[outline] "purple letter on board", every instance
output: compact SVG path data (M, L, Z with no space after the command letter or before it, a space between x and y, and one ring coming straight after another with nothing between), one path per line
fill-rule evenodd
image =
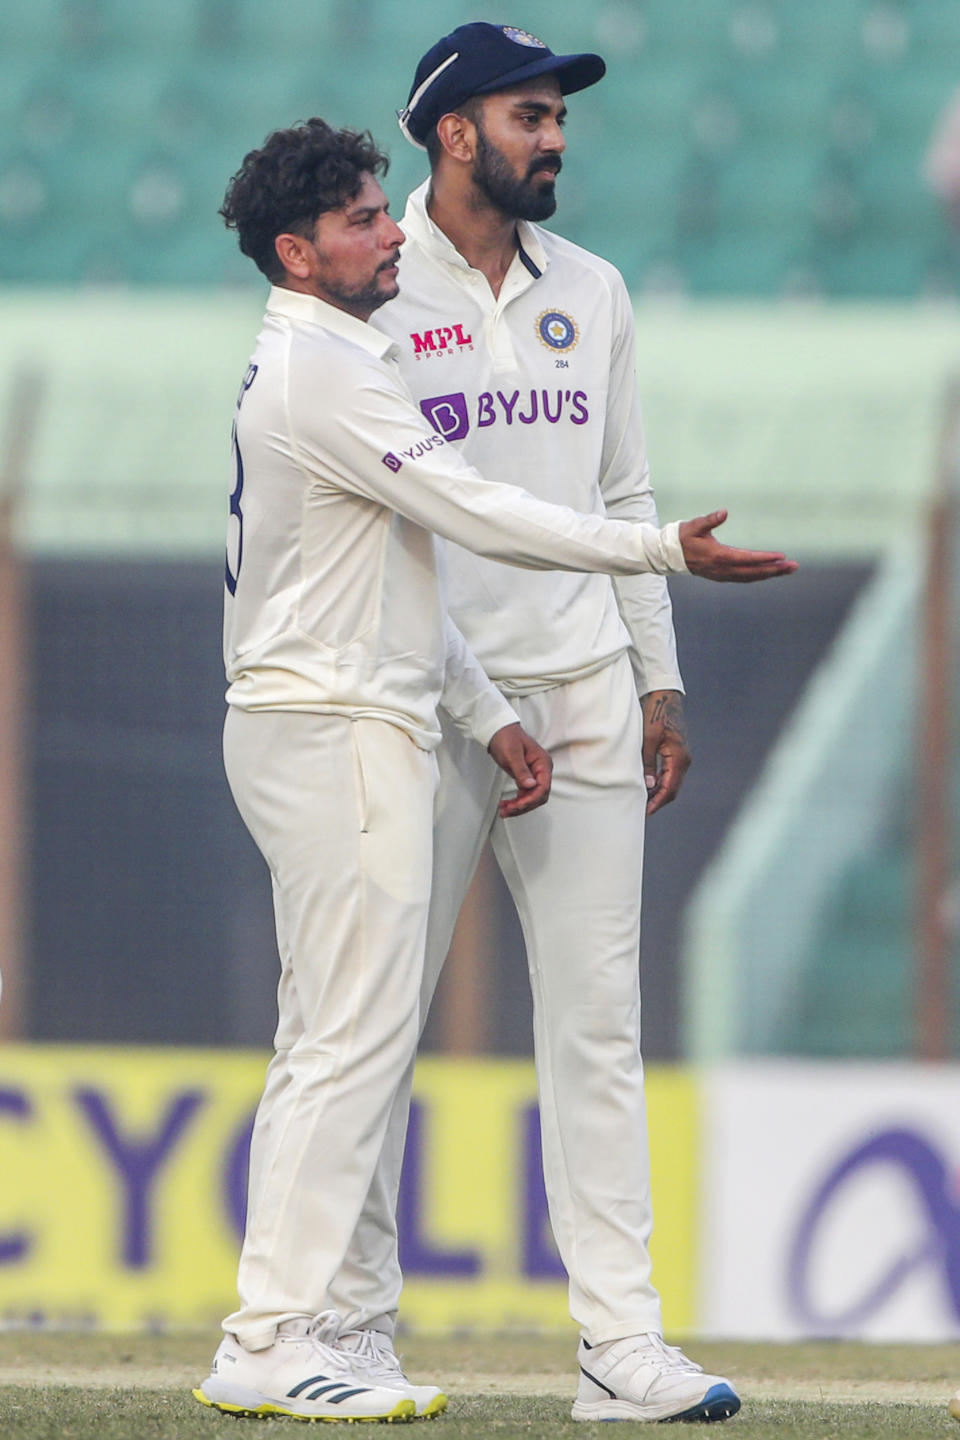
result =
M107 1098L97 1090L81 1087L74 1091L74 1098L116 1169L123 1185L124 1209L123 1241L121 1251L123 1263L131 1268L145 1268L151 1261L151 1251L148 1206L150 1188L160 1167L205 1097L201 1091L185 1091L173 1099L155 1137L130 1139L121 1135L109 1110Z
M431 1244L423 1232L422 1160L423 1152L423 1106L411 1101L405 1156L401 1177L397 1212L399 1248L401 1267L408 1274L467 1277L477 1275L482 1267L479 1255L473 1250L445 1250Z
M538 1106L530 1105L523 1114L523 1144L524 1160L522 1178L524 1186L521 1219L522 1226L521 1247L523 1273L532 1278L543 1279L566 1279L566 1271L557 1253L550 1231L548 1209L543 1179L541 1138Z
M0 1236L0 1264L16 1263L25 1258L31 1244L29 1233L25 1231L15 1232ZM28 1120L31 1115L31 1106L27 1095L18 1090L0 1089L0 1112L14 1116L19 1120Z
M248 1192L250 1148L256 1116L255 1109L250 1116L242 1121L235 1131L227 1150L223 1180L225 1201L229 1220L239 1239L243 1239L246 1223Z

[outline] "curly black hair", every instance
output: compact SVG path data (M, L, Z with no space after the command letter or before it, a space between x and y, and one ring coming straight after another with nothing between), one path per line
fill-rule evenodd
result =
M271 133L262 147L247 154L236 174L231 178L219 213L229 228L236 229L240 248L272 283L282 279L285 272L274 247L277 234L289 233L311 236L320 214L343 207L360 192L365 174L386 175L390 158L378 148L371 134L346 128L337 131L316 116L293 127Z

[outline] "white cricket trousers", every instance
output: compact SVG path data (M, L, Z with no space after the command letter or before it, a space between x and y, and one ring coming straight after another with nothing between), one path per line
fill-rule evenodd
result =
M425 1019L461 904L487 835L518 910L525 940L532 991L545 1184L554 1236L569 1276L570 1311L590 1344L661 1328L660 1300L651 1282L648 1245L651 1228L648 1148L640 1041L639 934L646 787L642 767L642 716L629 661L623 657L589 677L512 701L525 728L551 752L554 762L552 793L547 805L526 816L501 821L495 812L506 781L488 754L447 726L441 750L433 885L421 1012ZM408 1110L412 1068L397 1099L382 1157L361 1222L327 1302L353 1324L391 1330L401 1290L394 1215Z
M283 711L244 712L231 707L223 730L225 766L235 801L271 872L281 968L275 1048L253 1131L246 1230L237 1278L241 1306L222 1323L249 1350L270 1346L281 1321L320 1311L357 1225L384 1142L390 1112L415 1053L432 864L432 826L437 773L434 755L417 748L402 729L382 721Z

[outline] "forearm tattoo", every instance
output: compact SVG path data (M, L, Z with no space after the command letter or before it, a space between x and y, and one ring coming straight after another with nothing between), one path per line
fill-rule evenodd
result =
M668 692L657 696L649 713L648 722L650 726L659 726L685 744L687 739L686 723L682 698L678 693Z

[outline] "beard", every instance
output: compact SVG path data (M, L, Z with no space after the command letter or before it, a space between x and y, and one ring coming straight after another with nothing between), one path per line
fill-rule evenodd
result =
M476 158L472 178L473 183L486 200L510 218L531 221L541 221L551 216L556 210L555 179L532 178L536 171L551 168L559 172L561 165L560 155L546 156L532 162L526 176L518 178L503 153L487 140L482 128L478 124Z
M321 283L326 294L334 304L352 313L359 311L371 312L396 297L400 291L396 278L388 288L379 278L380 272L391 265L397 263L397 259L385 262L378 270L371 280L354 286L338 285L321 276Z

